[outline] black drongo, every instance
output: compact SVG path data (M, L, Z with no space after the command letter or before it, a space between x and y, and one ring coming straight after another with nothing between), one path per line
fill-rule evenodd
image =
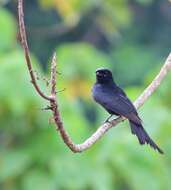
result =
M112 115L114 115L123 116L129 120L130 125L132 134L136 135L138 139L140 144L144 144L146 143L148 144L155 149L157 149L159 153L163 154L163 152L154 142L149 136L145 130L142 125L142 122L136 110L136 109L132 103L121 88L118 87L114 81L113 78L111 71L107 69L97 69L96 72L96 82L93 87L92 92L94 100L98 103L104 108Z

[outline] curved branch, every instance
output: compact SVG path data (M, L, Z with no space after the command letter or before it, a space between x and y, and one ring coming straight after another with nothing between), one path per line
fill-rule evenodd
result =
M163 80L171 69L171 51L170 53L161 69L160 68L160 72L156 76L151 83L144 91L137 99L134 103L135 107L138 108L144 104L144 103L152 94L160 85Z
M62 121L61 118L58 106L58 100L55 98L56 94L56 55L53 56L51 64L51 96L47 96L42 93L37 84L32 69L31 61L29 55L29 49L28 49L26 36L24 23L23 4L23 0L18 0L19 22L20 32L22 40L22 45L25 51L25 56L30 75L34 86L39 95L50 102L51 108L55 122L57 131L59 130L61 137L66 145L70 148L71 151L76 152L81 152L91 147L97 141L111 128L115 126L120 122L126 119L122 117L119 117L111 121L111 123L106 123L101 126L86 140L83 143L79 144L74 144L74 143L65 129ZM137 99L134 103L134 104L137 109L142 106L145 102L154 92L159 86L168 73L171 69L171 53L170 53L163 66L158 74L151 83Z
M19 24L19 28L21 40L21 43L25 53L25 57L28 69L31 79L31 81L36 90L41 97L47 100L51 100L52 99L51 97L44 94L41 90L36 81L36 79L32 68L32 64L31 62L29 50L27 40L25 27L24 18L23 4L23 0L18 0L18 10Z
M63 125L58 107L58 105L57 100L53 100L52 102L51 100L51 105L53 108L53 112L54 118L57 128L58 129L63 140L68 147L74 152L81 152L89 148L97 141L111 128L115 126L120 122L124 120L126 119L122 117L119 117L111 121L111 125L110 123L106 123L101 126L86 140L83 143L79 144L74 144L72 140L69 135L65 129ZM137 99L134 103L134 104L137 109L143 105L144 103L152 94L158 88L162 81L166 76L171 69L171 53L170 53L163 66L158 74L155 78L151 83ZM52 64L54 64L54 61L52 61Z

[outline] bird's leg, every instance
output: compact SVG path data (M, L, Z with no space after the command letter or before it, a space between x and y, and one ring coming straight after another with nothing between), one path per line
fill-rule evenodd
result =
M106 124L107 122L110 123L110 120L109 119L114 115L111 114L105 121Z

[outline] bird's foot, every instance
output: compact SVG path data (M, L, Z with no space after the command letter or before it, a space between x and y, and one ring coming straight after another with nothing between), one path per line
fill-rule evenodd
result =
M108 123L112 125L112 121L108 120L104 122L104 124Z
M112 124L110 120L110 118L114 115L110 115L104 122L104 123L108 123Z

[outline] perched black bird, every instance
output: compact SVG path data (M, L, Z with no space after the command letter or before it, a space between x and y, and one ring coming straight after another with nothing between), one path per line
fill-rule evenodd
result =
M93 87L92 92L94 100L107 110L111 115L107 120L113 115L123 116L129 120L130 125L132 133L138 137L139 142L141 145L146 143L148 144L155 149L157 149L159 153L163 154L163 152L154 142L149 136L145 130L142 125L142 122L136 110L136 109L132 103L128 98L122 89L117 86L113 79L111 71L107 69L100 69L96 70L96 82Z

